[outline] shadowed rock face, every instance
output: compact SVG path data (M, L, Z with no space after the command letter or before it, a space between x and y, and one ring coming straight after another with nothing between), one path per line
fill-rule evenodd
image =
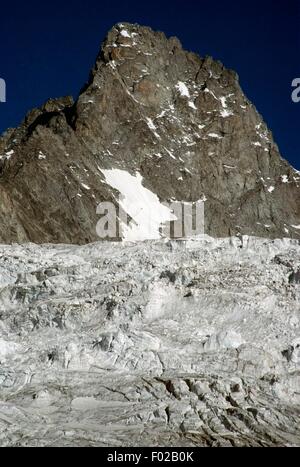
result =
M69 98L48 101L42 108L31 111L18 129L7 131L0 141L0 242L59 242L82 243L96 240L97 206L100 201L114 201L118 193L106 181L101 169L122 169L133 175L140 172L145 187L157 194L160 200L196 201L205 197L206 233L215 236L246 234L271 237L300 237L300 174L282 159L270 132L255 108L244 95L239 85L237 75L209 57L201 58L193 53L184 51L176 38L167 39L164 34L138 25L118 24L108 33L86 85L75 103Z

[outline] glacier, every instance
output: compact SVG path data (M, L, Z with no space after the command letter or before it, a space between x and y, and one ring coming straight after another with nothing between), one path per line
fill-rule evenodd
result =
M181 240L150 240L142 242L98 242L82 246L44 244L0 245L0 446L300 446L300 306L300 241L290 239L272 240L246 236L217 239L204 236Z

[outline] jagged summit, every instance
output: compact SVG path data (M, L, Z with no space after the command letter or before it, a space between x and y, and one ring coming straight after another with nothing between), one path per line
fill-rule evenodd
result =
M9 131L0 140L0 242L61 242L82 243L97 240L96 227L98 219L96 208L100 201L115 201L120 191L123 198L129 195L121 190L120 175L125 182L126 190L135 187L138 180L143 189L149 190L161 201L195 201L206 198L205 213L206 233L213 236L245 234L270 237L300 237L300 175L281 156L271 134L259 113L244 95L239 85L237 74L210 57L202 58L191 52L185 52L177 38L168 38L162 33L137 25L119 23L110 30L102 46L87 84L83 88L76 102L69 98L48 101L44 106L29 113L18 129Z

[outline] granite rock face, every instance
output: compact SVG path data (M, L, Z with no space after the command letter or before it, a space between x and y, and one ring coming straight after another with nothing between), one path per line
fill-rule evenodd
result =
M209 57L204 58L183 49L177 38L167 39L163 33L153 31L149 28L125 23L116 25L108 34L102 46L89 79L75 103L70 97L48 101L44 106L29 113L19 128L7 131L0 141L0 242L50 242L83 243L97 240L96 225L99 217L96 212L97 204L103 201L115 202L118 195L116 187L108 183L103 170L120 170L134 177L138 174L142 177L143 186L159 197L160 201L178 200L188 202L205 199L205 228L207 234L218 237L241 234L271 237L300 237L300 174L282 158L263 119L241 90L237 74Z

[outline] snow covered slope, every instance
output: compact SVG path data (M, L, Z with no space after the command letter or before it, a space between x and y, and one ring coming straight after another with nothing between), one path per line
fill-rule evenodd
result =
M0 246L0 363L0 446L109 446L160 445L241 446L300 445L299 409L300 359L300 246L297 240L269 240L249 237L214 240L207 238L183 242L148 241L135 244L97 243L83 246L49 245Z

